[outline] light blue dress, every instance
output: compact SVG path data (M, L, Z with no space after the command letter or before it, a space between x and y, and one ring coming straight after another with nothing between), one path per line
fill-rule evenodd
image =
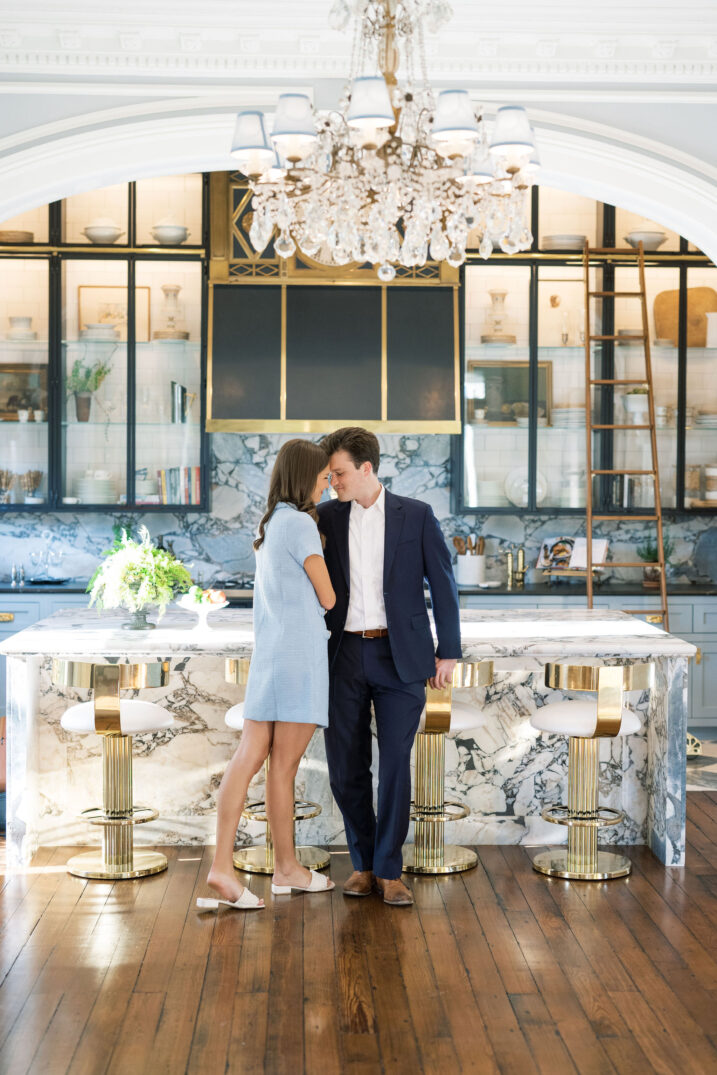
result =
M257 552L253 610L254 646L244 704L244 717L251 720L311 723L324 727L328 726L328 693L329 685L327 641L330 633L326 628L323 609L302 564L309 555L324 556L319 533L313 518L289 504L279 502L265 527L265 540Z

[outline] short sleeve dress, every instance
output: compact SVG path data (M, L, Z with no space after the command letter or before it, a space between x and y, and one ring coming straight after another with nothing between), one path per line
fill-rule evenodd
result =
M324 727L328 726L328 637L323 610L303 565L308 555L324 556L319 531L312 517L288 503L278 503L265 528L265 540L257 551L254 596L254 646L244 703L244 717L251 720L311 723Z

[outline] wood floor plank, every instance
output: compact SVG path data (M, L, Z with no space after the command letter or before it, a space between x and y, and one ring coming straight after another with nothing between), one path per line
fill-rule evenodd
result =
M110 1062L126 1020L132 994L130 989L116 990L107 989L102 987L93 1005L67 1069L68 1075L104 1075Z
M344 898L338 888L330 895L317 894L303 899L303 970L304 1062L308 1071L341 1070L339 1010L336 1000L338 994L332 904Z
M539 1070L543 1075L566 1075L578 1071L570 1057L556 1025L547 1008L542 996L533 994L523 994L511 998L512 1005L521 1029L529 1044Z
M152 994L144 993L131 995L124 1020L107 1068L108 1075L126 1075L130 1072L147 1071L153 1070L147 1065L165 997L163 993Z
M281 1018L269 1019L266 1041L265 1064L267 1069L279 1075L294 1075L297 1063L303 1064L304 1050L303 989L303 902L313 897L298 893L276 898L266 913L274 915L271 942L271 968L269 986L269 1011L281 1012ZM331 899L331 894L317 898Z
M492 1045L463 960L444 901L443 892L455 879L438 878L434 883L415 885L416 905L438 989L444 1000L444 1006L460 1070L467 1072L498 1072L498 1066ZM494 981L498 981L497 971L493 965Z
M167 881L135 989L138 992L164 992L168 986L187 919L189 903L198 884L204 853L201 848L185 848L185 854L178 854L173 863L173 868L167 871Z
M226 1067L233 1022L235 986L241 951L241 945L218 944L211 947L201 992L201 997L193 1033L187 1071L193 1075L201 1075L212 1072L223 1072Z
M265 1075L265 1048L269 1015L269 992L238 992L233 996L234 1006L230 1038L228 1047L229 1061L228 1072L241 1072L241 1075ZM302 1070L297 1062L296 1072Z
M31 994L23 1005L20 1013L0 1050L0 1071L5 1075L24 1075L29 1069L40 1043L60 1004L63 995L60 991L50 994Z

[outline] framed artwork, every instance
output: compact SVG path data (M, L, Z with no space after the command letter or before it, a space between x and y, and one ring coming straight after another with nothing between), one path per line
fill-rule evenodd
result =
M465 391L467 421L493 425L527 426L529 411L529 361L507 361L468 359L466 366ZM539 424L550 424L552 401L552 361L538 362L538 408Z
M78 285L78 329L92 332L91 326L112 326L118 334L117 339L122 342L127 340L127 324L128 290L126 286ZM136 342L148 342L150 338L150 288L146 286L136 286L135 291Z
M0 419L4 421L19 421L18 411L47 411L48 401L48 369L47 364L0 364Z

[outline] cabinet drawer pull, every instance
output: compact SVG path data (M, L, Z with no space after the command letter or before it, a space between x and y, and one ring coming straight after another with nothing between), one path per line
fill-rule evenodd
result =
M15 614L11 612L0 612L0 622L14 622Z
M695 655L695 661L697 665L701 664L702 660L702 653L701 648L697 648L697 651Z

